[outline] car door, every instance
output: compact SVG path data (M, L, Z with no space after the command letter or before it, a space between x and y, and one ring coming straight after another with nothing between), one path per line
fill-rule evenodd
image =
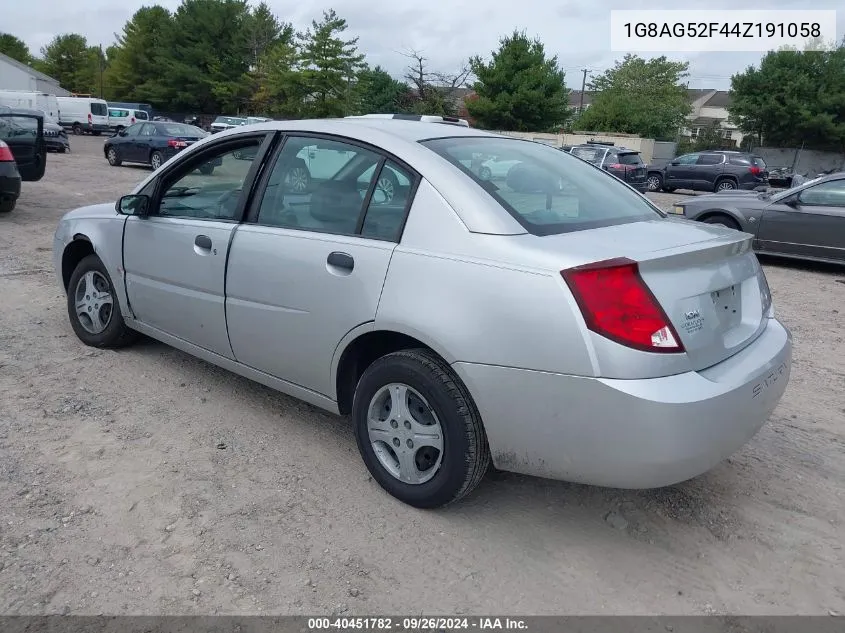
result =
M134 145L141 128L143 124L137 124L124 129L108 141L115 149L120 159L126 161L130 162L137 159L133 158L136 154Z
M131 158L126 159L134 162L149 162L152 149L152 140L156 133L156 128L154 123L145 123L141 125L138 133L130 143L130 148Z
M674 159L665 167L664 185L675 188L691 188L694 177L695 165L700 154L695 153L683 155Z
M241 219L247 196L261 160L267 134L253 134L228 139L212 144L168 168L152 186L150 215L143 217L128 217L124 233L124 263L126 291L134 318L142 324L232 359L226 328L224 289L227 254L232 235ZM205 167L209 165L216 165L211 173ZM242 158L247 153L252 159Z
M18 114L11 112L0 112L0 140L5 141L14 156L18 171L23 181L38 181L43 177L46 167L46 143L44 139L44 123L43 116L32 114Z
M350 330L374 320L390 258L398 240L418 176L395 160L388 160L378 151L351 141L297 134L288 137L263 179L261 196L256 196L248 222L240 227L233 238L228 264L226 309L229 337L237 361L304 388L330 397L335 392L331 380L331 361L338 344ZM285 185L286 171L303 149L310 146L315 174L332 174L331 178L314 182L308 193L300 193ZM399 184L389 201L375 185L384 169L396 175ZM363 197L359 191L359 177L369 170L370 176ZM342 155L346 157L344 165L337 165ZM323 157L326 165L316 163Z
M764 210L757 234L758 248L763 251L806 257L814 257L845 262L845 177L814 184L772 204Z
M716 153L702 153L698 155L695 164L689 167L691 175L691 188L695 190L704 191L713 191L716 181L723 171L722 165L725 160L725 155Z

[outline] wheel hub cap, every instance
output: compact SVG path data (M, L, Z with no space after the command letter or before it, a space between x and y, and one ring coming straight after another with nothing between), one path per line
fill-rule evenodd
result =
M442 462L443 444L442 427L436 414L421 394L406 384L393 383L383 387L373 396L368 409L367 423L369 440L380 464L394 477L404 483L418 485L429 481L439 469Z
M92 334L101 334L108 326L111 318L113 306L113 298L110 292L109 283L103 275L96 271L89 271L78 282L75 293L75 306L77 317L81 326L88 332Z

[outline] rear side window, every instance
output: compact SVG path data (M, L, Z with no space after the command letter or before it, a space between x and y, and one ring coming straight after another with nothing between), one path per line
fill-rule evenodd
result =
M108 116L108 110L106 104L97 102L92 102L90 106L92 114L98 116Z
M535 235L550 235L666 217L643 196L637 194L615 177L557 149L538 143L516 139L488 137L452 137L421 141L422 144L444 158L474 181L508 212L529 232ZM486 179L467 165L478 155L509 166L506 170L494 171Z
M701 154L698 158L696 164L701 165L714 165L721 164L723 160L723 156L719 154Z
M737 166L749 166L752 164L750 159L748 157L740 156L729 156L729 164Z
M617 158L619 164L628 165L642 165L643 163L639 154L632 152L630 153L620 153Z
M587 147L575 147L571 149L571 154L581 159L594 164L599 164L602 160L606 152L605 148L598 148L586 146Z

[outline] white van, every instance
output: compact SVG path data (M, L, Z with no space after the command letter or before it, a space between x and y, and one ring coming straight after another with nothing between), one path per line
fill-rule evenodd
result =
M110 131L109 125L108 106L106 100L90 97L57 97L59 108L59 122L64 128L72 130L74 134L91 133L95 135Z
M58 121L59 117L59 106L57 97L51 94L40 92L13 90L0 90L0 104L12 108L21 108L33 110L39 110L45 113L50 119Z
M140 121L146 121L150 119L146 111L110 106L108 109L109 126L112 131L120 131Z

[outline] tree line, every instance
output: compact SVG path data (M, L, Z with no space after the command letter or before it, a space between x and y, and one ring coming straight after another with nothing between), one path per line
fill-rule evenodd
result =
M99 95L108 100L146 102L165 112L247 114L286 118L331 117L365 113L408 113L470 116L477 128L536 132L572 129L635 134L660 140L676 140L692 109L687 90L688 64L659 57L646 60L630 53L585 84L591 95L590 107L576 115L570 105L565 76L556 56L547 55L542 41L517 30L500 39L499 47L488 56L475 55L451 72L432 70L423 53L408 50L405 73L397 79L379 66L370 67L355 38L347 36L347 21L330 8L302 32L274 14L265 2L251 7L246 0L184 0L174 12L157 5L139 8L106 49L88 44L84 36L72 33L58 35L35 56L15 35L0 33L0 51L47 73L72 92ZM836 46L813 45L803 51L784 49L768 53L757 66L732 76L730 117L755 143L845 150L845 40ZM718 142L717 130L709 130L695 144ZM472 91L466 99L457 98L465 87Z

